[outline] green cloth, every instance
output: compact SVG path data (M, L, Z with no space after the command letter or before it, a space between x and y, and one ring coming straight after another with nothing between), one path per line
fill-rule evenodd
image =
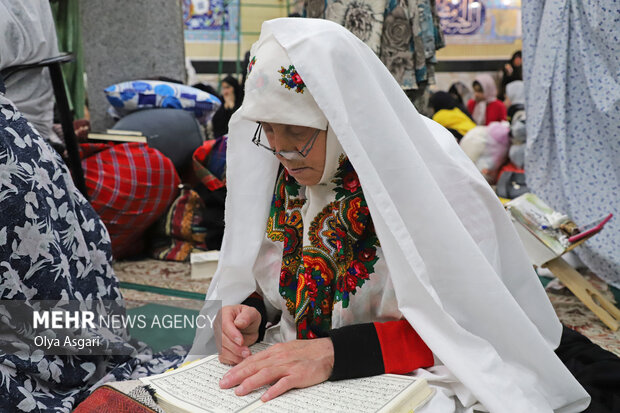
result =
M160 328L135 328L128 328L132 337L146 343L152 348L153 352L158 352L177 345L191 346L196 332L194 328L187 327L182 329ZM156 317L163 323L166 317L185 316L194 320L200 311L174 307L160 304L149 303L143 306L127 310L128 315L134 317L143 316L147 326L153 325L153 321Z
M60 52L71 53L75 56L76 61L62 65L62 68L71 108L73 111L75 119L82 119L85 115L84 107L85 101L84 67L80 28L79 0L64 0L51 2L55 22L59 49Z

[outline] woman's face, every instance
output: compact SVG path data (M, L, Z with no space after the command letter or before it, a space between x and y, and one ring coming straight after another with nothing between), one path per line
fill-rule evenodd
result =
M321 130L318 134L314 145L305 158L289 160L277 155L279 161L296 180L299 184L307 186L315 185L319 183L324 171L326 152L326 140L327 130ZM316 129L309 127L272 123L262 122L262 129L267 138L270 147L277 151L300 151L311 138L316 131Z
M234 101L234 88L226 82L222 82L221 86L221 90L222 96L226 99L233 99Z
M476 83L473 86L474 93L474 97L476 102L484 101L485 100L485 96L482 88L480 84Z

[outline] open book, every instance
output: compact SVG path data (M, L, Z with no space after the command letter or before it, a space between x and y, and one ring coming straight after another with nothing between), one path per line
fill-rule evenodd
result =
M512 200L505 205L514 219L558 256L562 254L569 245L567 236L562 233L559 229L552 228L547 217L556 212L535 195L531 193L526 193Z
M259 399L267 388L262 388L244 396L236 396L233 389L222 389L218 386L220 380L230 367L219 362L217 354L165 373L140 379L155 390L159 406L168 413L237 412L241 413L252 412L256 413L301 411L308 412L397 412L410 413L427 402L435 392L424 379L418 379L408 376L387 374L365 378L322 383L305 389L295 389L265 403ZM263 350L267 345L260 344L252 346L252 352Z

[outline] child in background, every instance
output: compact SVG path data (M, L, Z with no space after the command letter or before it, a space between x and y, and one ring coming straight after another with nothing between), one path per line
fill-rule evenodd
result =
M479 125L487 125L492 122L497 122L507 120L507 111L505 105L496 98L497 92L497 88L493 79L489 74L481 74L475 78L473 84L474 94L474 98L468 102L467 108L472 115L475 122Z
M458 102L447 92L439 91L432 95L429 101L430 105L433 109L434 113L432 119L446 128L453 134L458 142L468 132L476 126L466 110L459 108Z

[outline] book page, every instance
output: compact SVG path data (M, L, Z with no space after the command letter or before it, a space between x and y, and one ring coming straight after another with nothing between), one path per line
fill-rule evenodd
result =
M234 394L234 389L221 389L218 382L231 367L219 362L218 356L214 355L175 370L158 375L139 379L144 383L154 388L158 396L164 399L169 403L192 412L236 412L259 399L266 389L262 388L244 396L238 396ZM268 346L261 344L250 347L253 353L264 349Z
M568 238L558 229L553 229L546 216L555 212L532 193L527 193L519 197L510 201L506 205L513 218L522 225L557 255L561 255L568 245Z
M377 412L383 408L409 386L414 386L417 380L412 377L392 375L383 375L357 379L332 382L325 382L308 388L292 390L255 408L251 412L262 413L279 413L287 411L297 411L322 413L327 412Z

